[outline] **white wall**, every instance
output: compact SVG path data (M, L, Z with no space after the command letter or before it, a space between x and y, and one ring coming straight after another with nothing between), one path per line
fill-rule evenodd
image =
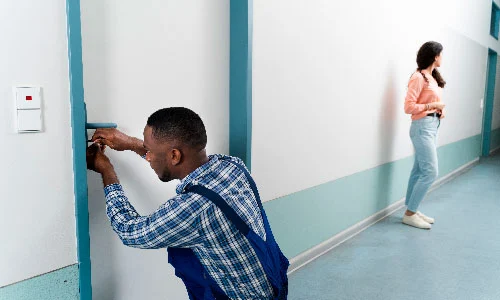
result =
M431 7L435 10L433 15L437 17L437 22L442 24L446 27L452 29L482 45L496 50L500 49L498 41L489 35L490 27L492 1L499 5L500 1L496 0L493 1L489 0L464 0L460 1L446 0L435 1L427 0L427 7Z
M444 100L448 105L440 131L439 146L480 134L482 115L480 102L484 95L487 46L499 47L498 42L489 36L491 2L486 0L448 1L426 1L414 2L391 0L362 2L336 1L277 0L273 1L254 0L252 171L258 183L264 200L269 200L412 155L413 149L408 135L410 117L404 114L403 107L408 79L416 67L415 58L419 46L429 40L436 40L444 45L442 73L448 83L444 91Z
M142 2L117 0L82 0L82 17L84 84L89 121L106 121L118 123L120 129L129 134L142 138L142 132L148 116L159 108L174 106L185 106L200 114L206 126L208 137L208 153L228 153L229 119L229 1L179 1L175 0ZM104 196L100 179L95 173L89 173L89 199L91 242L92 282L94 299L187 299L184 286L173 274L173 269L168 265L166 250L139 250L123 246L112 230L105 214ZM145 161L131 153L115 153L108 151L122 183L132 203L141 214L149 214L174 194L175 183L161 183Z
M69 88L65 2L53 0L42 1L28 0L2 0L0 4L0 61L0 145L0 224L2 239L0 243L0 287L76 263L76 246L73 183ZM43 133L19 134L14 131L14 106L12 87L21 84L31 84L43 86L43 109L44 129Z

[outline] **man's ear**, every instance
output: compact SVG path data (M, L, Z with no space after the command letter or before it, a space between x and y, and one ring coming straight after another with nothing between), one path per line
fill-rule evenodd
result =
M173 166L175 166L179 164L182 160L182 153L179 149L175 149L175 148L170 151L170 158Z

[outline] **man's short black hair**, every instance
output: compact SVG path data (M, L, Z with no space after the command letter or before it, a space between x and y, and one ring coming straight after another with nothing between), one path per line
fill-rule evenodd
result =
M147 121L147 125L152 128L152 133L154 138L160 141L175 140L185 145L195 149L201 150L205 148L207 141L207 137L205 127L199 115L187 108L181 107L170 107L161 109L152 114Z

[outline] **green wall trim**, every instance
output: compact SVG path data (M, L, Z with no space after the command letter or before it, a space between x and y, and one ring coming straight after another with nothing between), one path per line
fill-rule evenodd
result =
M385 164L317 186L313 187L264 203L265 210L270 220L274 234L281 248L287 257L291 258L323 242L401 199L405 196L408 178L412 167L414 156L405 158ZM440 177L444 176L479 157L481 152L481 135L476 135L438 148L439 166Z
M1 288L0 289L0 300L68 300L79 299L79 275L78 264L73 265L38 276Z

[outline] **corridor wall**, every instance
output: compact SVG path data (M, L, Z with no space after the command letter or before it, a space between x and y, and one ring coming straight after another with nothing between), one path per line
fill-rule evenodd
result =
M2 240L0 244L0 299L16 300L39 299L78 299L78 273L75 227L75 201L73 180L72 139L70 118L69 81L65 1L5 0L0 2L0 45L0 117L0 224ZM42 132L18 134L16 126L15 106L13 86L40 85L42 92Z
M443 95L446 117L441 124L438 142L441 177L477 159L480 153L482 117L482 103L484 96L488 48L499 50L498 41L489 35L491 1L430 1L412 2L392 0L369 2L326 1L267 1L255 0L254 5L253 62L253 92L252 171L260 187L273 228L284 251L290 257L295 257L382 210L404 197L409 174L413 161L413 149L409 136L410 116L405 114L403 108L408 79L415 70L417 49L425 42L431 40L439 41L444 47L441 71L447 83Z

